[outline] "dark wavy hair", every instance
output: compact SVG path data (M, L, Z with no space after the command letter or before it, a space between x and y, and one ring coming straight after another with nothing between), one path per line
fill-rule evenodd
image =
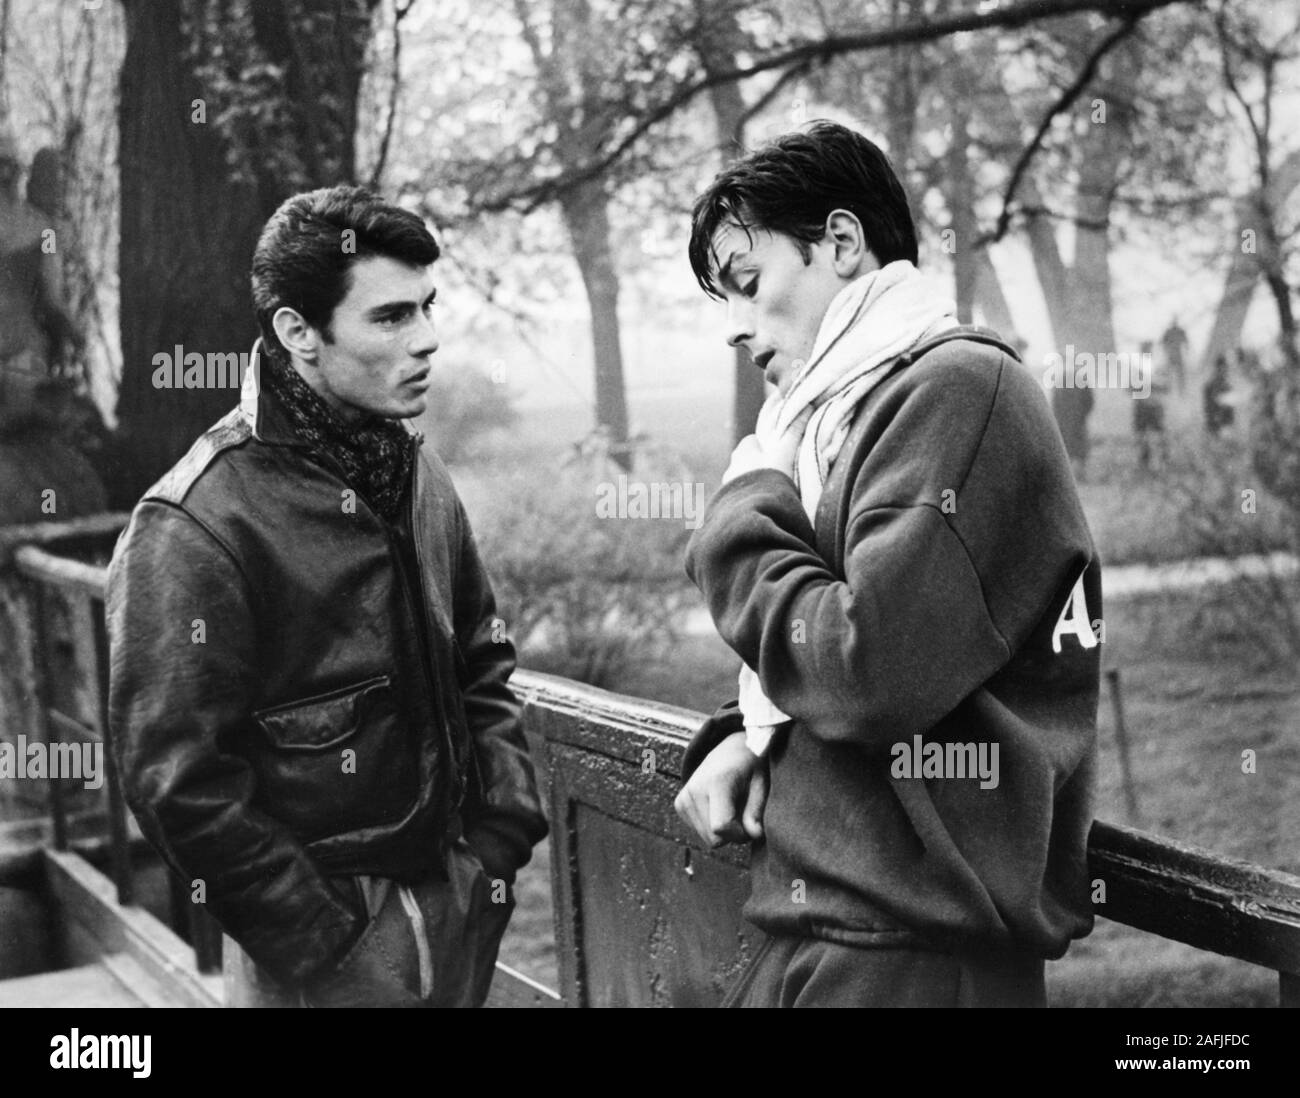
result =
M271 322L279 307L292 307L328 341L334 309L348 292L351 266L358 260L380 255L421 267L433 263L440 255L439 246L419 216L387 202L374 193L361 187L341 185L298 194L284 201L264 226L254 252L251 268L252 301L264 342L272 354L285 355Z
M712 237L722 223L732 221L747 231L760 228L793 236L806 263L810 261L809 245L823 238L829 213L839 207L856 214L863 226L867 244L881 266L898 259L918 262L917 235L905 193L886 155L870 140L840 124L820 119L802 130L785 134L721 171L694 203L688 254L693 271L707 295L720 296L713 274Z

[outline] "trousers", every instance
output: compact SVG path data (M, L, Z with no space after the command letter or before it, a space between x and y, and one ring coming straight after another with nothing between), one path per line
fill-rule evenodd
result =
M723 1007L1044 1007L1046 1002L1043 960L1029 955L1005 954L996 957L952 954L919 949L870 949L808 937L768 936L723 1000Z
M364 876L349 878L364 901L369 921L363 933L339 961L300 989L276 981L227 936L222 949L227 1006L294 1007L479 1007L487 1000L500 943L515 904L506 882L490 879L468 844L458 838L446 857L447 878L404 884L387 878Z

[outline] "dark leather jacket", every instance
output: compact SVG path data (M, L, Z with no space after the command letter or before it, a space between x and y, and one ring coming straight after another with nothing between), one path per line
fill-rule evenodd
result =
M256 961L282 980L299 983L329 967L365 929L365 914L335 878L365 873L412 882L442 873L444 851L461 829L490 874L511 880L545 830L517 701L507 684L515 663L463 508L443 465L417 434L410 441L418 452L402 521L390 526L329 467L310 455L252 369L239 406L200 437L188 454L143 497L119 541L109 570L107 608L111 653L109 737L127 797L145 835L186 882L201 882L210 912Z

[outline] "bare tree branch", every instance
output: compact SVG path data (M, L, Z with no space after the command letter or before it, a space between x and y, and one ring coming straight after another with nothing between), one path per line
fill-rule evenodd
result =
M601 175L652 127L666 119L701 92L716 85L742 80L764 72L798 66L810 69L844 53L869 51L895 45L931 41L959 33L994 28L1013 28L1047 19L1084 12L1123 17L1127 23L1134 23L1153 11L1178 4L1200 4L1203 0L1020 0L1002 7L921 20L884 30L827 37L795 46L739 68L707 74L681 85L658 104L644 111L629 128L583 165L563 170L554 177L494 195L474 204L479 212L497 212L512 208L528 213L551 201L562 192Z
M1092 81L1102 58L1135 30L1140 17L1130 15L1094 48L1073 82L1061 95L1042 120L1032 140L1020 153L1003 195L1002 206L994 229L977 240L977 246L983 246L1000 241L1008 231L1014 211L1013 203L1016 192L1032 160L1056 117L1070 107Z

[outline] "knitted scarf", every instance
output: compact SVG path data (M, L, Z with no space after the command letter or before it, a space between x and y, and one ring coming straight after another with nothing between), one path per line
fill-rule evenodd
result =
M397 519L414 460L413 437L398 421L368 414L357 423L345 423L280 355L263 346L261 358L266 368L262 371L297 436L305 442L314 456L330 459L342 469L346 483L355 489L386 521L393 522Z
M766 449L774 446L808 408L815 409L803 427L793 469L783 470L794 480L808 518L815 523L816 511L831 467L847 437L859 404L889 372L890 363L922 340L956 325L954 302L936 292L910 261L894 261L849 283L831 300L807 362L793 377L786 394L774 393L761 408L755 434ZM766 745L776 727L791 719L766 696L755 671L744 664L739 678L739 700L751 746Z

